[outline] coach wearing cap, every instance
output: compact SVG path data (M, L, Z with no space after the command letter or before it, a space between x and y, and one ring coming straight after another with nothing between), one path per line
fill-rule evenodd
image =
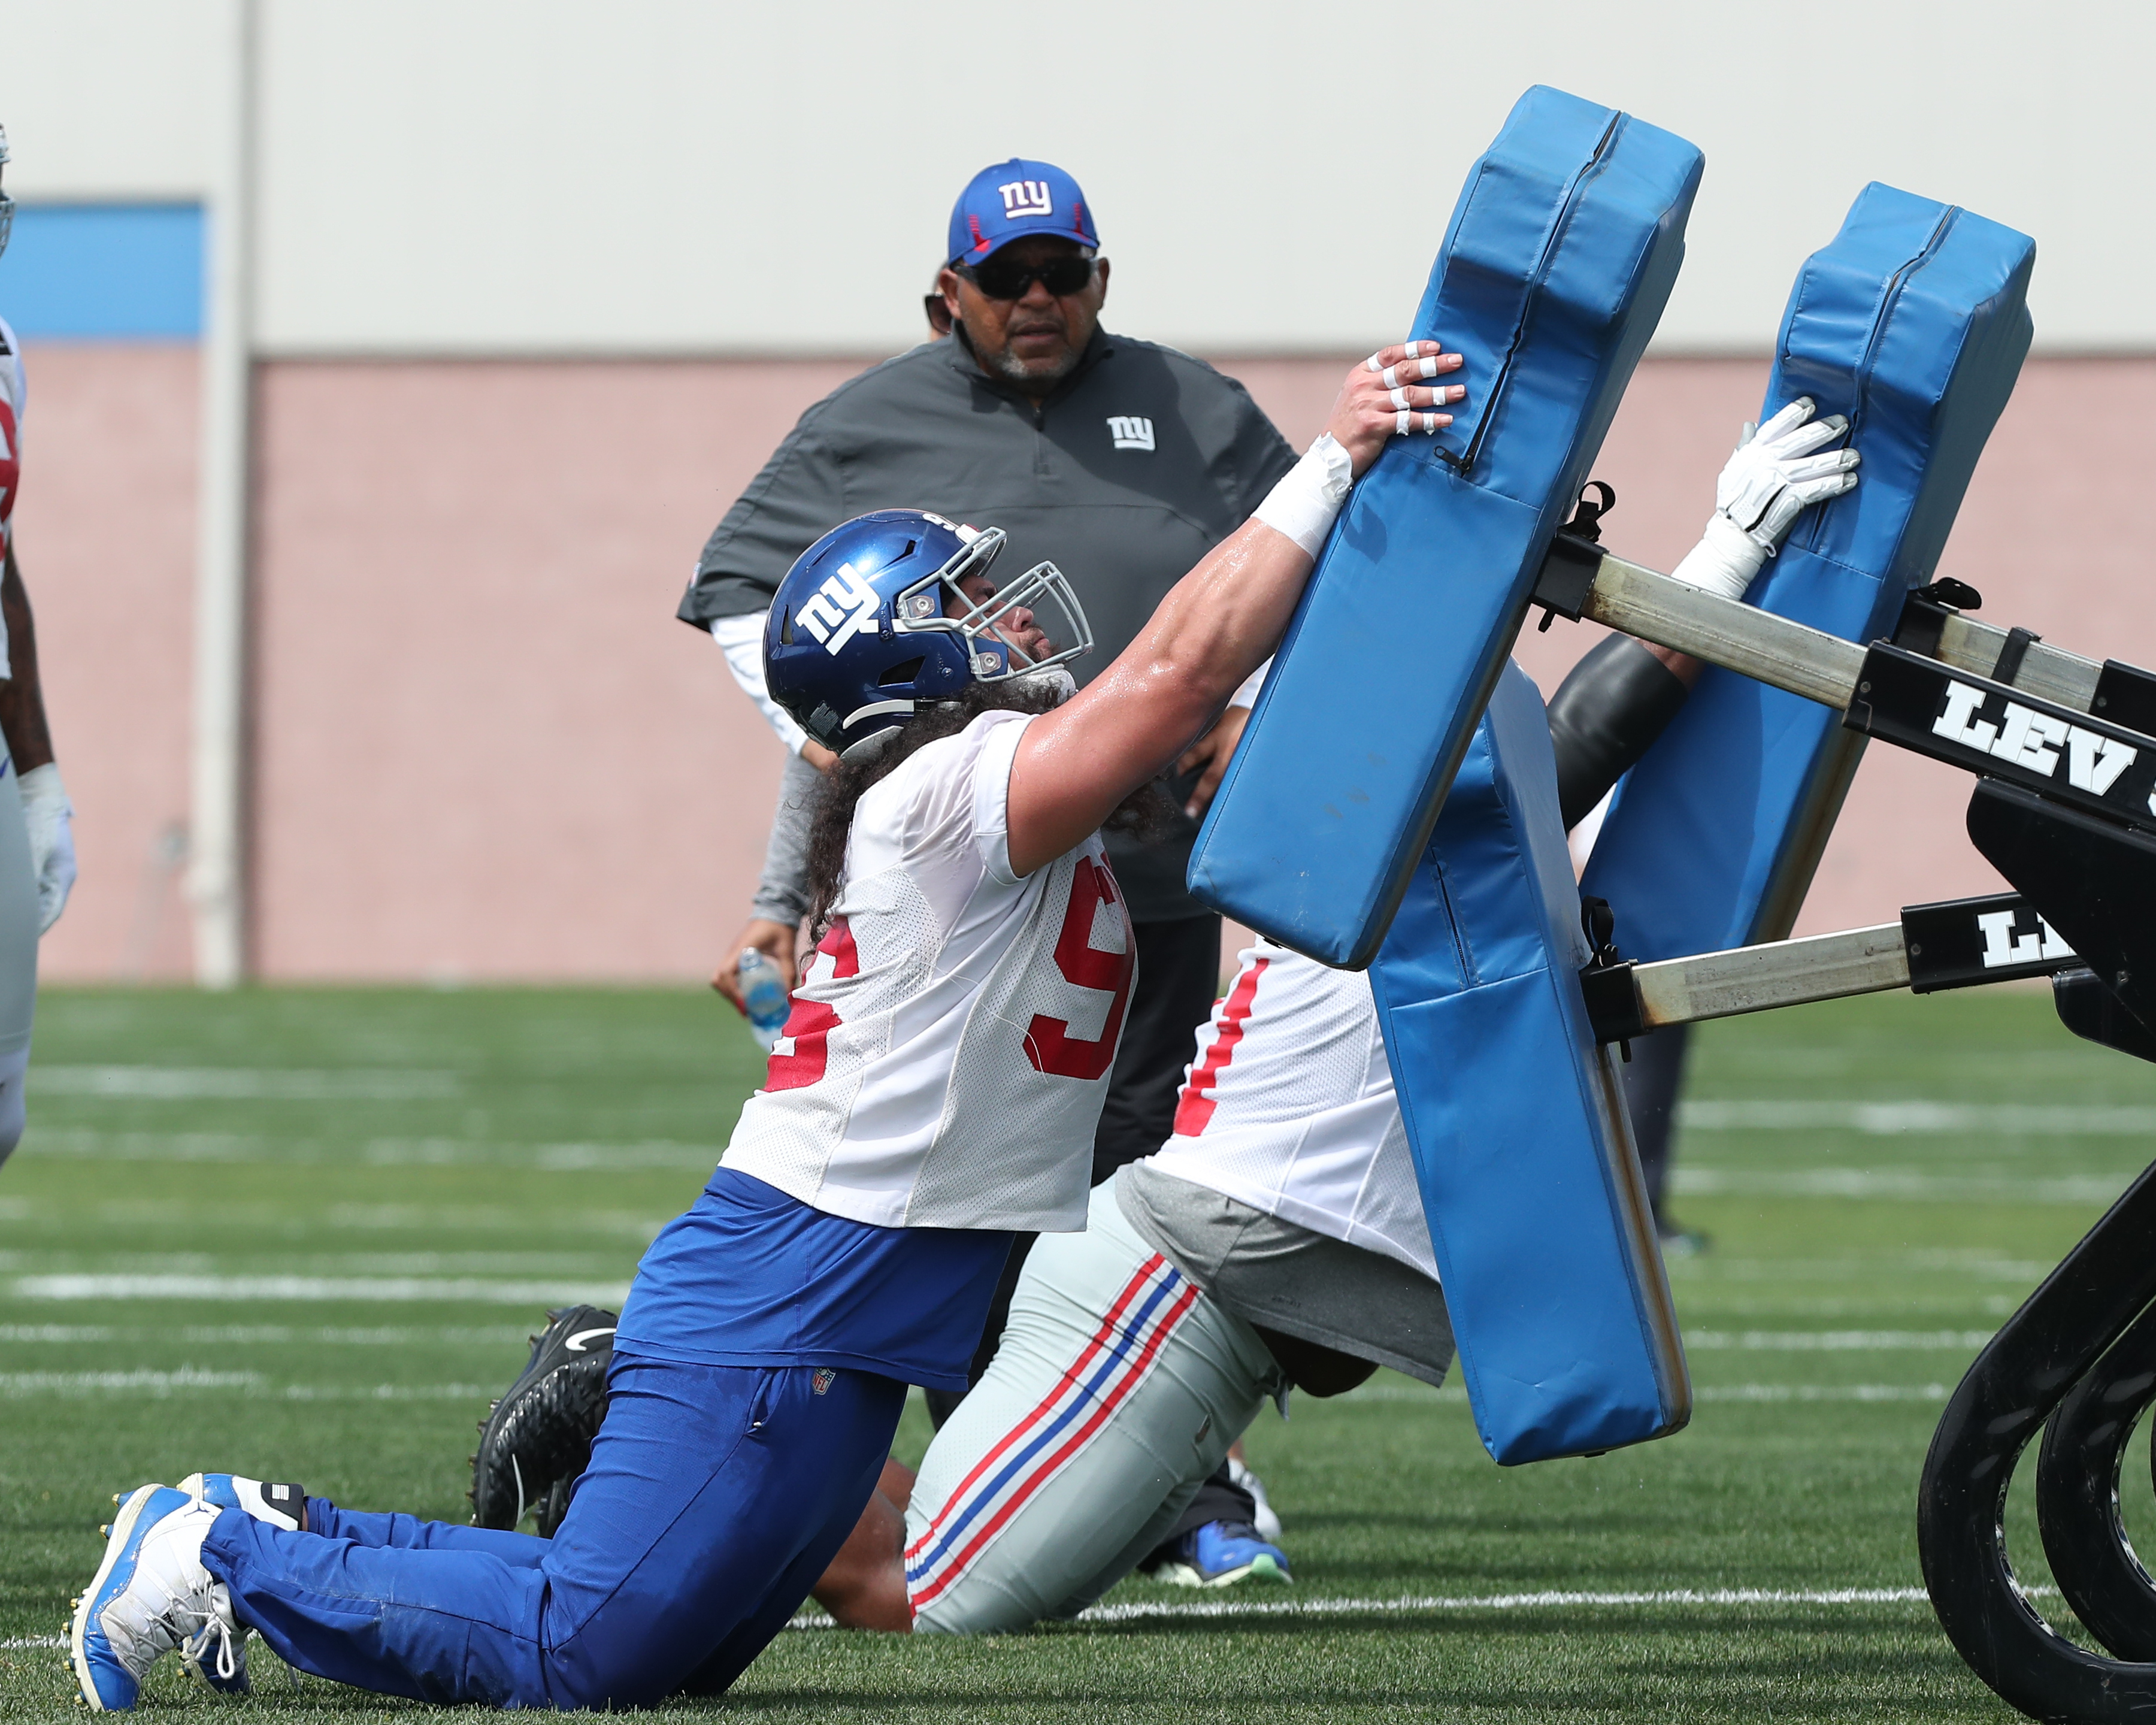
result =
M1186 354L1100 327L1110 276L1091 207L1070 176L1048 163L1014 158L976 174L953 208L939 290L956 321L951 338L927 342L855 377L809 408L711 536L677 615L716 638L742 682L793 752L751 922L726 955L714 985L738 1002L737 960L749 946L772 955L790 984L803 895L802 815L822 752L762 696L762 621L777 584L803 549L838 522L880 507L911 506L1006 530L1003 566L1020 570L1051 557L1074 583L1095 632L1096 651L1071 667L1081 680L1120 654L1176 580L1250 513L1296 457L1240 384ZM1166 842L1106 841L1137 930L1140 972L1096 1139L1094 1180L1153 1150L1168 1136L1179 1080L1219 985L1220 920L1188 896L1183 883L1195 823L1186 816ZM1247 714L1234 707L1182 763L1178 799L1199 814Z

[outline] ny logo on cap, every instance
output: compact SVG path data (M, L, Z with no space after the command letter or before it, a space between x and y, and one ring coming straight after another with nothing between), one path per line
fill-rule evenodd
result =
M1148 418L1132 416L1107 416L1106 424L1111 432L1114 448L1119 449L1136 449L1152 452L1156 447L1153 422Z
M1053 202L1049 185L1045 181L1024 180L1001 185L996 188L1004 202L1006 219L1034 215L1048 216L1053 213Z
M848 564L842 564L836 574L826 579L797 614L799 624L834 656L872 620L880 603L875 590Z

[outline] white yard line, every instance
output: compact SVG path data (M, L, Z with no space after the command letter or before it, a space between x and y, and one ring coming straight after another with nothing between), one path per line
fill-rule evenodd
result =
M0 1395L11 1397L77 1391L134 1392L155 1395L168 1394L177 1389L246 1389L259 1386L264 1381L259 1373L218 1371L189 1366L167 1371L145 1368L121 1371L64 1373L28 1372L0 1373Z
M329 1070L109 1065L36 1065L31 1070L27 1086L33 1094L137 1100L396 1101L453 1099L462 1093L458 1075L450 1071L356 1068Z
M219 1371L189 1365L168 1371L149 1369L76 1373L38 1372L0 1373L0 1399L92 1394L165 1397L182 1390L239 1391L245 1398L305 1401L485 1401L501 1393L501 1381L488 1385L465 1384L345 1385L275 1384L261 1372Z
M1644 1591L1549 1591L1476 1596L1424 1595L1376 1599L1276 1596L1262 1599L1097 1605L1082 1612L1076 1621L1085 1625L1268 1617L1303 1617L1460 1612L1504 1612L1585 1608L1740 1608L1768 1604L1841 1607L1928 1603L1926 1590L1916 1587L1851 1588L1825 1589L1725 1589ZM69 1644L63 1635L0 1638L0 1651L63 1648ZM819 1612L796 1616L786 1626L793 1630L827 1630L836 1627L829 1617ZM2029 1597L2056 1597L2052 1587L2026 1589Z
M1687 1352L1726 1350L1779 1352L1790 1351L1963 1351L1980 1348L1992 1340L1995 1332L1990 1330L1888 1331L1750 1331L1738 1332L1700 1330L1684 1332L1683 1342Z
M1851 1131L1872 1135L1918 1134L2137 1137L2156 1136L2156 1108L2145 1106L1948 1102L1920 1099L1876 1101L1841 1101L1802 1100L1693 1099L1680 1104L1679 1123L1697 1131Z
M1943 1403L1952 1388L1940 1382L1921 1384L1753 1384L1695 1385L1692 1397L1698 1403L1821 1402L1887 1403L1904 1402ZM1439 1389L1398 1384L1373 1384L1363 1386L1330 1400L1343 1402L1392 1402L1465 1404L1469 1399L1464 1388L1450 1384Z
M428 1301L513 1305L542 1308L567 1304L590 1304L617 1309L629 1289L619 1282L531 1281L382 1276L230 1276L187 1274L61 1274L18 1277L10 1290L19 1299L62 1301L108 1300L400 1302Z
M1694 1165L1672 1170L1672 1189L1683 1195L1907 1199L1926 1201L1962 1201L2090 1206L2106 1205L2115 1200L2140 1169L2107 1174L2028 1178L2010 1176L1940 1174L1917 1168L1821 1168L1769 1171L1736 1170Z
M716 1165L724 1146L660 1140L619 1144L585 1142L536 1144L446 1138L382 1138L360 1143L306 1141L241 1133L115 1132L80 1127L42 1127L32 1126L20 1153L90 1160L257 1166L362 1165L374 1167L432 1166L506 1167L551 1173L613 1172L632 1168L709 1173Z
M1914 1587L1876 1588L1851 1587L1826 1589L1727 1589L1642 1591L1557 1590L1475 1596L1420 1595L1391 1598L1299 1598L1288 1594L1190 1602L1095 1605L1079 1615L1080 1624L1117 1624L1155 1620L1511 1611L1576 1608L1738 1608L1763 1605L1855 1606L1927 1603L1926 1590ZM804 1612L787 1625L793 1630L829 1630L836 1625L821 1612ZM2042 1586L2025 1590L2030 1597L2056 1597L2056 1589Z

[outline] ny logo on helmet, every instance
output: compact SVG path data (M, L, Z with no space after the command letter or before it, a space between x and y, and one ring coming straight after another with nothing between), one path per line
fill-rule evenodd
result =
M797 621L834 656L871 622L880 602L875 588L849 564L842 564L836 573L826 579L798 613Z
M1006 218L1030 215L1047 216L1053 213L1053 202L1048 182L1043 181L1024 180L1000 185L996 188L1004 202Z

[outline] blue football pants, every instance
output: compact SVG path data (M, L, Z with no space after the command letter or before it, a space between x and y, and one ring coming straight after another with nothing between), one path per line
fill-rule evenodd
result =
M608 1412L569 1511L553 1540L396 1515L352 1513L311 1497L308 1532L287 1532L232 1509L218 1516L203 1548L203 1563L228 1587L238 1617L299 1669L359 1687L434 1702L578 1708L648 1705L675 1694L722 1692L785 1625L854 1527L875 1486L905 1402L902 1383L853 1369L706 1367L617 1353L610 1375Z

